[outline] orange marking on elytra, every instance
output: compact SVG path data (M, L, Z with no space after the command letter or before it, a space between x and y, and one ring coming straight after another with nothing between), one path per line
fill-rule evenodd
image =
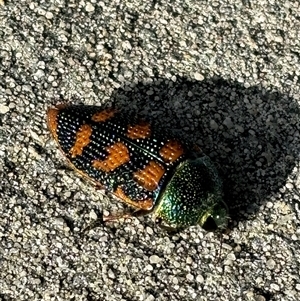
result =
M145 168L134 173L133 177L136 182L147 190L152 191L156 189L161 178L164 174L165 170L160 164L153 161L150 161L148 165Z
M108 172L112 171L118 167L128 162L130 159L129 151L127 147L121 142L118 142L106 148L107 153L108 151L108 156L103 160L93 160L92 165L97 169L99 169L103 171Z
M183 147L178 141L174 140L170 140L160 149L159 153L161 157L162 157L164 161L170 163L176 161L182 154L183 156L184 151Z
M60 110L65 108L69 105L65 104L60 104L55 107L49 108L48 107L47 114L47 121L48 127L51 133L56 141L58 140L57 132L58 120L58 114Z
M79 129L76 134L76 140L73 146L70 150L69 152L72 158L74 158L79 155L82 155L83 150L85 146L86 146L91 142L90 137L92 133L92 129L90 125L86 124L83 124Z
M91 118L93 121L98 122L104 122L109 119L113 117L117 111L116 110L112 108L108 108L94 114Z
M151 210L153 207L153 200L149 199L135 201L129 198L124 192L121 187L118 187L114 194L115 195L121 199L126 203L136 208L144 210Z
M47 121L48 127L55 140L57 140L57 117L59 110L56 108L49 108L47 112Z
M141 120L138 124L134 125L129 125L127 131L127 136L132 139L141 139L150 137L151 133L151 129L150 124L145 121Z

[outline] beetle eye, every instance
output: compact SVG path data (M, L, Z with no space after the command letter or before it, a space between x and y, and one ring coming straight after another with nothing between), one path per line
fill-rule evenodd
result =
M203 229L210 232L215 231L216 231L218 227L213 217L211 216L209 216L206 220L202 226Z

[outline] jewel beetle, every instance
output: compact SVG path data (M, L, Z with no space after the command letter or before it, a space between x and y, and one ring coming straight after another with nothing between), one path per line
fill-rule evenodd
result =
M164 227L177 230L196 225L200 225L204 230L211 231L226 228L228 221L228 208L223 200L222 189L222 182L212 161L197 147L192 147L162 130L151 121L147 121L134 113L129 113L113 108L104 108L96 106L62 104L48 109L47 120L49 129L72 168L79 172L79 173L132 207L136 209L130 216L153 213L154 220ZM112 215L109 219L115 219ZM129 216L125 214L120 217Z

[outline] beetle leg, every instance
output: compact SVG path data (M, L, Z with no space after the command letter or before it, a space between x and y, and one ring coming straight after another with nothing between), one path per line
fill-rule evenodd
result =
M103 219L102 219L104 223L117 221L121 219L125 219L133 217L131 213L121 213L123 214L114 215L110 214L107 216L103 216Z
M142 209L138 209L133 212L121 213L123 214L115 215L110 214L107 216L103 216L103 221L106 222L110 222L117 221L120 219L125 219L134 217L138 217L146 215L150 213L152 211Z
M193 148L196 152L203 153L202 149L200 148L201 147L196 144L195 145L194 143Z
M158 218L155 218L154 222L162 229L169 233L175 233L180 231L180 229L178 229L163 223L163 220L161 218L157 217Z
M115 214L117 215L110 214L107 216L103 216L103 218L101 219L99 218L86 227L83 231L84 232L86 232L98 227L101 226L106 223L111 222L117 221L121 219L125 219L133 217L141 216L140 213L141 211L145 212L143 211L145 210L137 210L131 213L129 211L127 214L126 212L119 214ZM144 211L146 212L142 215L149 213L149 211Z
M102 224L103 226L103 221L104 220L98 219L96 220L90 224L85 228L84 229L82 232L84 233L89 231L93 229L101 226Z

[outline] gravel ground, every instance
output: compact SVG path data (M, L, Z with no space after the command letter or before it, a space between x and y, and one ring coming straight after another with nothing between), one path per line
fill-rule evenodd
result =
M0 227L0 300L256 300L300 300L300 227L300 178L299 171L300 129L299 120L300 26L298 1L239 1L181 1L97 0L5 1L0 2L0 174L1 178ZM90 104L114 104L150 116L167 129L200 146L216 163L224 180L224 192L231 214L230 232L223 237L194 227L176 234L168 234L155 226L149 216L101 226L86 232L82 231L104 213L124 210L126 206L102 194L67 167L64 159L51 139L44 120L47 107L62 101Z

